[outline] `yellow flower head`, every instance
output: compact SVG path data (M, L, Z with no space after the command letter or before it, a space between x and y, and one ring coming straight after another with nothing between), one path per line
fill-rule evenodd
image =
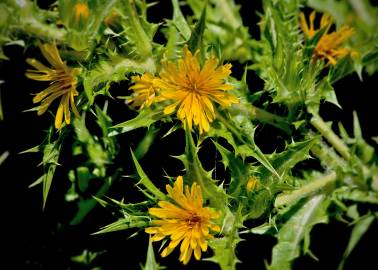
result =
M146 106L149 106L155 101L156 97L156 89L153 84L155 77L151 74L147 72L140 76L132 76L131 78L134 83L135 84L128 89L135 91L132 97L129 101L132 105L134 107L140 107L141 109Z
M250 192L256 189L258 185L258 181L259 181L257 177L252 176L252 177L249 178L247 182L246 187L247 191Z
M90 11L89 13L89 9L88 6L86 3L82 3L78 2L80 3L75 4L74 9L74 17L76 22L78 23L82 21L86 21L88 19Z
M168 196L175 202L161 201L159 203L160 208L150 208L148 213L159 218L153 221L153 227L146 228L145 231L150 234L153 234L152 241L159 241L169 236L171 241L161 254L164 257L170 254L181 241L180 251L181 253L179 259L183 264L188 264L193 252L196 259L199 260L201 257L201 251L206 251L208 246L206 240L214 238L210 231L216 232L220 232L220 227L212 223L212 220L218 218L219 214L211 208L203 207L203 200L200 185L193 183L190 190L188 186L183 187L183 177L179 176L173 186L167 185Z
M209 131L210 124L215 118L215 112L213 102L219 103L223 107L229 106L234 103L238 103L237 97L226 92L234 88L223 81L231 74L231 63L217 67L218 60L213 57L207 60L203 67L201 68L197 58L198 50L193 56L186 45L183 51L183 59L179 60L177 64L170 62L164 62L160 75L154 82L154 86L160 89L161 93L160 101L170 100L174 103L165 108L164 113L169 114L173 113L177 107L177 116L184 124L185 128L192 130L192 123L199 126L200 133Z
M34 59L27 59L26 61L36 69L34 70L27 69L26 75L28 78L39 81L50 81L49 87L39 93L32 99L34 103L42 102L38 109L38 115L43 114L54 100L61 97L60 102L55 119L55 128L60 129L64 117L66 124L70 124L70 105L75 115L79 117L79 114L74 101L74 96L78 95L76 88L76 76L78 73L78 69L68 67L62 60L55 44L42 44L40 47L42 53L46 59L54 68L49 68L38 61Z
M347 40L352 36L354 32L353 28L346 26L341 27L338 31L335 31L331 33L328 33L330 28L332 24L332 18L327 14L323 14L320 23L320 28L315 31L314 24L316 13L314 10L310 15L309 22L309 26L303 13L300 14L300 25L304 33L308 38L312 38L318 31L324 28L327 28L322 36L319 40L314 50L313 58L323 59L327 59L329 64L335 65L338 59L342 58L351 53L355 54L356 52L350 49L341 47L345 42Z

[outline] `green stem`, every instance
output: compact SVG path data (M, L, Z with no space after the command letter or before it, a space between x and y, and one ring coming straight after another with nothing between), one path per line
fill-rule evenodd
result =
M337 176L336 172L333 171L330 173L303 186L299 189L292 192L288 194L283 194L278 196L275 201L274 206L277 207L288 205L302 198L307 197L312 194L324 188L330 184L335 182L337 180Z
M310 122L322 135L336 150L336 151L340 153L342 157L346 159L347 161L350 160L351 156L350 157L349 149L346 145L332 130L324 121L320 116L316 115L314 115L310 121Z
M328 166L334 169L342 168L346 166L346 164L345 160L340 157L334 150L334 149L330 147L324 142L320 142L316 144L311 148L311 153L316 157L324 164L328 167Z
M220 11L224 16L225 21L226 21L235 29L237 29L240 25L240 21L235 16L232 11L232 9L226 0L217 0L215 1L214 1L218 7Z
M273 114L255 106L251 104L234 104L230 109L232 113L243 114L247 116L251 119L255 119L261 122L269 124L278 128L284 131L289 134L291 133L290 126L286 119L283 117Z
M26 20L19 26L20 30L30 35L35 35L46 40L52 40L59 41L63 42L67 33L65 30L56 28L56 27L42 23L34 18L31 18Z
M240 131L226 119L224 118L222 114L217 111L216 112L216 118L220 120L224 125L240 142L245 143L246 143L242 136L241 135Z
M137 42L136 47L143 58L148 58L152 57L152 50L151 41L148 37L141 24L135 6L134 1L130 0L128 0L124 1L124 2L126 14L128 14L129 21L130 23L130 29L132 32L133 30L136 37L134 41Z

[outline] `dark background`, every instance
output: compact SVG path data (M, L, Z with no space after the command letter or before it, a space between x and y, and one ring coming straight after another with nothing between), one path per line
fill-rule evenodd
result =
M11 154L0 167L0 178L2 186L1 209L2 239L3 247L1 265L12 265L11 269L90 269L94 266L100 266L104 269L140 269L139 265L144 263L147 248L148 236L142 231L132 230L96 236L89 235L101 227L114 221L115 213L99 206L79 225L75 226L68 225L76 210L74 205L64 202L64 195L69 186L66 168L76 161L67 158L71 149L69 141L65 143L61 159L62 166L56 170L46 209L42 212L42 191L41 186L29 189L27 187L43 173L42 168L37 166L41 159L41 154L19 154L20 152L41 143L52 120L52 116L47 113L39 118L35 112L22 112L33 106L31 93L35 93L43 89L42 83L29 80L24 76L27 66L25 58L38 55L38 50L12 46L7 46L4 53L12 60L0 63L0 79L5 80L5 84L0 86L5 120L0 123L0 154L7 150ZM352 111L357 110L364 135L367 139L378 134L378 127L376 123L377 109L375 96L377 76L370 77L365 73L363 82L354 74L336 83L335 88L342 110L325 103L321 112L325 120L341 121L350 134L352 130ZM295 262L294 269L336 269L348 241L351 228L346 224L332 221L327 225L317 225L312 232L311 250L319 259L318 263L306 255ZM183 134L179 132L165 139L159 139L141 161L142 166L150 176L162 179L165 171L170 175L178 175L183 165L168 155L179 155L184 151ZM271 249L277 241L271 236L242 235L248 241L242 241L237 248L237 256L244 263L238 265L238 269L264 269L264 259L270 261ZM378 233L377 221L374 221L372 228L362 239L347 261L344 269L356 269L363 262L369 265L376 265L373 249ZM109 196L118 199L123 197L137 199L132 179L126 178L115 183L109 192ZM242 9L242 16L254 37L258 36L257 17L254 12L262 7L253 0L255 6ZM80 255L83 249L101 253L88 267L72 262L70 257ZM149 11L150 19L155 22L161 22L161 18L171 18L171 8L167 5L159 4ZM257 134L256 140L261 148L267 150L272 147L272 138L269 127L262 126ZM114 100L110 112L117 123L128 117L128 111L122 101ZM179 252L177 250L167 258L161 258L157 255L159 262L170 269L183 269L177 260ZM144 131L138 131L120 138L120 143L128 149L134 146ZM219 269L213 264L192 260L186 269ZM129 158L122 152L119 162L125 163L125 174L132 173ZM114 90L117 94L127 90L127 84L115 85ZM240 78L242 67L235 63L233 69L235 76ZM210 156L215 155L215 150L210 147L204 150ZM256 91L263 84L253 77ZM162 125L158 138L170 127ZM38 1L41 6L46 7L50 3ZM138 237L129 237L136 232L140 232ZM160 243L155 243L155 253ZM209 257L210 252L202 257Z

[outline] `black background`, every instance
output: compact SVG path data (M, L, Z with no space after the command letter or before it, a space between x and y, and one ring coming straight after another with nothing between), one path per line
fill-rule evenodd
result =
M24 60L28 57L38 55L38 50L26 49L16 46L7 46L4 51L11 60L0 63L0 79L5 80L5 84L0 86L5 120L0 123L0 152L9 151L10 155L0 167L0 177L2 192L1 208L2 240L4 251L0 252L4 258L0 263L4 265L12 265L11 269L92 269L70 262L70 256L79 255L84 248L94 251L102 252L93 263L106 269L140 269L140 264L144 263L147 248L148 236L142 231L132 230L96 236L89 235L101 227L115 220L112 211L98 206L81 225L73 226L66 225L75 213L75 207L64 202L64 193L69 187L66 171L63 167L69 167L76 161L65 158L64 151L70 152L70 141L66 142L61 161L63 168L57 168L46 209L42 212L42 191L40 186L30 189L26 188L43 173L42 168L37 166L41 159L41 154L17 154L41 143L53 117L47 113L39 118L35 112L22 112L33 106L31 93L35 93L43 89L42 83L26 79L24 75L27 65ZM377 76L370 77L365 73L363 82L354 74L335 84L336 93L343 110L329 104L324 104L321 112L325 120L341 121L350 133L352 132L352 111L357 110L365 138L378 135L377 116L377 108L375 96ZM312 232L311 250L319 259L319 263L307 256L302 257L294 263L294 269L336 269L348 241L350 229L347 224L332 221L327 225L317 225ZM147 174L163 181L164 171L171 175L179 175L182 164L168 155L180 155L183 151L183 134L179 132L168 138L157 140L141 163ZM237 256L243 263L238 265L238 269L264 269L264 259L270 261L271 249L277 241L273 237L252 235L242 235L247 240L240 243L237 249ZM364 262L371 266L376 265L374 255L378 231L377 221L362 239L347 261L345 269L355 269ZM134 194L133 180L125 178L111 188L109 195L117 199L126 198L137 199L138 195ZM262 10L257 1L252 1L254 6L243 7L241 12L245 24L249 26L251 35L257 38L258 32L256 10ZM270 135L270 127L262 126L257 134L256 141L263 150L268 151L276 149ZM171 7L161 3L149 10L149 19L155 22L162 22L162 18L171 18ZM129 113L122 101L113 100L110 113L117 123L129 117ZM159 262L171 269L183 269L178 260L178 250L167 258L161 258L157 255ZM134 146L144 131L138 131L120 138L121 144L127 149ZM186 269L219 269L213 264L192 260ZM210 145L202 150L208 157L203 160L207 169L211 168L215 151ZM125 164L125 174L132 173L132 167L126 150L117 161ZM113 87L115 96L126 91L128 84L120 84ZM242 67L234 62L233 75L240 78ZM255 91L261 89L262 83L253 77L252 83ZM169 127L163 125L160 137ZM140 232L138 237L129 237L135 232ZM44 1L41 6L45 7L49 5ZM160 246L156 243L155 250ZM210 252L204 256L209 257Z

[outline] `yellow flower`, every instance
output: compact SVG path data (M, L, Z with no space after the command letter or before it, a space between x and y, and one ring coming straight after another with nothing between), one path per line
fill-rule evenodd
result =
M74 7L74 17L76 22L78 23L82 21L86 21L88 19L89 15L89 9L87 4L85 3L76 3Z
M231 74L231 63L217 67L218 60L213 57L207 60L202 69L197 59L198 51L193 56L186 45L183 51L183 59L179 60L177 65L171 62L164 62L160 76L154 82L154 86L161 90L161 95L160 100L170 100L174 103L165 108L164 113L169 114L173 113L177 108L177 117L184 123L184 127L190 130L192 129L192 123L199 126L200 133L209 131L210 124L215 118L215 112L213 102L219 103L223 107L229 106L234 103L238 103L237 97L225 92L234 88L223 81Z
M252 176L252 177L249 178L247 182L246 187L247 191L250 192L256 189L258 185L258 181L259 181L257 177Z
M66 124L70 124L70 105L75 115L79 117L79 114L74 101L74 96L78 95L76 88L76 76L78 73L78 69L68 67L62 60L55 44L42 44L40 47L42 53L46 59L54 68L49 68L38 61L34 59L27 59L26 61L36 69L34 70L27 69L26 76L31 79L41 81L50 81L49 87L39 93L32 99L34 103L42 102L38 109L38 115L43 114L54 100L61 97L60 102L55 119L55 128L60 129L64 117Z
M141 109L146 106L149 106L155 101L156 97L156 89L153 84L153 82L155 78L154 76L147 72L140 76L132 76L131 78L134 83L135 84L128 89L135 91L133 95L129 101L132 105L134 107L140 107Z
M332 18L327 14L323 14L320 23L320 28L315 31L314 24L316 13L314 10L310 15L309 21L310 25L308 25L303 13L300 14L300 25L304 33L308 38L312 38L318 31L324 28L327 28L322 36L319 40L314 50L313 58L323 59L327 59L329 64L335 65L338 59L342 58L351 53L353 56L356 52L350 49L341 47L345 42L347 40L352 36L354 32L353 28L346 26L341 27L338 31L335 31L331 33L328 33L330 28L332 24Z
M161 254L164 257L170 254L181 241L180 251L181 253L179 259L183 264L188 264L193 252L196 259L200 261L201 255L201 251L206 251L208 247L207 240L214 238L210 231L216 232L220 232L220 227L212 223L211 221L218 218L219 214L214 210L207 207L203 207L203 200L200 185L193 183L190 190L188 186L183 187L183 178L179 175L172 188L169 184L166 187L169 197L175 202L161 201L159 203L160 208L150 208L148 213L159 218L153 221L153 227L146 228L145 231L150 234L153 234L152 241L159 241L169 236L171 241Z

